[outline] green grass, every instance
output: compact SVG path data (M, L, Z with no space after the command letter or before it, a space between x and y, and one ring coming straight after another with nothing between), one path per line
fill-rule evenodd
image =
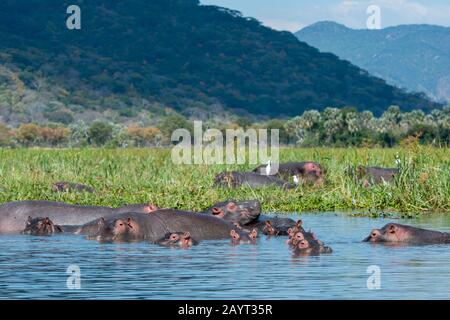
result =
M307 187L286 191L270 187L259 189L242 188L238 189L213 188L213 177L223 170L250 170L254 165L172 165L169 149L0 149L0 202L22 200L41 199L83 204L117 206L128 203L154 203L159 206L190 210L201 210L216 202L231 198L238 200L256 198L262 202L264 211L277 212L324 211L335 210L358 210L372 215L385 211L395 211L410 216L429 211L450 212L450 150L416 146L409 149L381 149L283 148L280 152L281 161L319 161L327 170L326 184L323 188ZM355 182L345 173L349 165L374 165L394 167L396 154L402 161L402 174L393 185L381 185L366 189ZM92 185L98 193L53 193L50 186L57 181L70 181Z

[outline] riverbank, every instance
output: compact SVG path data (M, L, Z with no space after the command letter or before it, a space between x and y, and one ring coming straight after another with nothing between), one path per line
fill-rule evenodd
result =
M212 187L214 176L221 171L229 170L250 171L255 165L176 165L172 163L170 149L0 149L0 202L40 199L82 204L117 206L127 203L153 203L159 206L190 210L202 210L216 202L232 198L237 200L255 198L261 200L264 212L297 212L308 211L361 210L373 215L388 211L395 211L410 216L433 211L450 212L450 150L418 146L408 148L378 149L356 148L349 149L325 148L281 148L279 161L316 161L322 164L326 171L326 182L324 187L303 187L287 191L275 188L252 189L245 187L238 189L220 189ZM346 174L348 167L361 165L390 167L401 166L402 172L395 184L365 188ZM69 181L91 185L97 193L54 193L50 187L56 181Z

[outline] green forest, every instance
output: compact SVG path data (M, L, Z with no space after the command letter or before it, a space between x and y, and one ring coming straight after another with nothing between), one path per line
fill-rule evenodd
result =
M315 110L309 110L298 116L286 119L274 119L266 121L254 122L242 117L236 117L226 123L213 120L208 120L203 122L204 129L215 128L224 131L229 128L280 129L280 143L284 145L292 145L308 147L327 146L342 147L346 146L365 147L393 147L400 144L417 143L428 144L440 147L448 147L450 143L450 107L433 110L429 115L420 110L414 110L410 112L401 112L398 106L392 106L379 117L375 117L371 111L359 112L352 108L327 108L322 112ZM32 123L22 124L15 128L0 123L0 146L7 147L28 147L32 146L53 147L84 147L88 146L125 147L165 146L171 145L171 134L175 129L184 128L193 131L193 122L174 111L169 111L166 115L160 119L155 126L144 126L138 123L127 125L108 122L94 121L90 124L80 121L64 125L53 123L42 125Z

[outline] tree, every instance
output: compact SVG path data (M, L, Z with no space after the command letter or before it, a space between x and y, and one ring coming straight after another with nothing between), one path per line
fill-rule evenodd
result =
M12 144L12 133L10 129L5 125L1 123L0 124L0 147L9 146Z
M50 128L52 127L44 127L40 129L40 135L43 141L47 144L51 146L56 146L66 141L70 134L70 130L68 128L60 127Z
M17 140L22 144L26 146L30 146L36 144L38 141L40 137L40 128L38 125L34 124L21 124L17 131Z
M89 143L97 146L101 146L105 145L108 141L112 139L113 130L112 126L106 123L102 122L96 122L92 123L88 130L87 135L88 133L88 141Z
M166 141L170 141L172 133L177 129L186 129L190 131L192 134L193 130L193 124L190 122L183 116L177 113L171 113L158 125L159 129L163 134L164 138Z

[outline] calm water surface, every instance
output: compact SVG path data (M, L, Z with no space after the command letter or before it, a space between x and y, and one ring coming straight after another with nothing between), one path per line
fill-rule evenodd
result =
M415 220L374 219L349 216L345 214L326 213L321 214L301 214L305 228L310 228L328 245L334 249L334 254L309 257L293 257L285 242L286 238L273 238L259 237L257 245L231 246L228 240L205 242L188 250L164 248L146 243L114 244L102 244L72 235L47 237L13 236L0 236L0 299L40 299L204 299L450 299L450 245L436 245L409 247L389 247L359 242L373 229L393 221L450 232L450 216L436 215ZM69 265L78 265L81 270L81 289L69 290L66 284L68 276L66 272ZM366 283L369 276L366 269L372 265L378 265L381 271L381 289L369 290Z

